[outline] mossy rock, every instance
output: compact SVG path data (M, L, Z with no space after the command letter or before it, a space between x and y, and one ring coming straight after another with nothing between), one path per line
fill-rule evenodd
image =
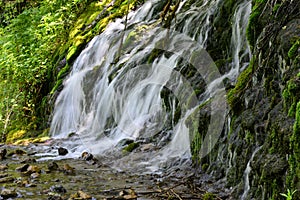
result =
M227 99L228 103L231 107L234 112L239 110L242 106L240 97L241 99L242 94L251 80L252 79L253 67L253 61L254 63L253 59L252 61L248 67L240 74L237 80L237 82L234 88L229 91L227 95Z
M123 148L123 152L127 153L125 152L131 152L138 147L139 147L139 143L133 142L127 145L127 146Z

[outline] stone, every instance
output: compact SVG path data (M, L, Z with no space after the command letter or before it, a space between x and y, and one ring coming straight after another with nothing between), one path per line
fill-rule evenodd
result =
M2 189L1 194L0 192L0 196L4 199L7 199L16 197L19 195L14 191L16 190L6 189Z
M137 196L134 190L132 189L127 189L129 190L124 190L120 191L119 196L123 198L124 199L137 199Z
M63 156L67 154L68 154L68 150L66 148L60 147L58 149L58 154Z
M31 179L35 179L40 177L40 174L38 173L32 173L30 176Z
M63 199L60 194L54 193L53 192L49 192L48 195L49 197L46 199L51 200L62 200Z
M25 164L21 166L16 168L16 171L20 172L24 172L28 170L26 169L28 169L30 165L29 164Z
M62 171L66 174L74 174L74 168L70 166L70 165L66 163L67 164L64 164Z
M83 160L84 160L88 161L93 160L94 156L90 153L86 152L83 152L81 156Z
M150 143L149 144L145 144L141 146L141 151L148 151L154 148L156 146L154 144Z
M69 199L70 200L81 199L85 200L92 199L92 197L91 196L87 194L82 191L80 191L76 192L76 193L71 195Z
M38 166L32 165L30 165L27 170L28 171L32 172L33 173L40 173L41 171L41 170Z
M134 140L125 138L126 139L123 139L117 143L119 144L116 145L116 147L121 148L126 146L134 142Z
M61 185L54 185L50 187L50 191L54 192L55 193L65 193L68 191Z
M4 171L8 169L8 165L6 164L4 165L0 165L0 171Z
M53 161L53 162L48 163L47 167L49 171L54 171L58 169L59 167L57 163Z
M1 173L0 176L0 178L3 178L8 176L8 174L6 173Z
M5 159L6 153L7 155L7 150L5 149L0 149L0 160L1 160Z
M5 177L1 178L0 179L0 183L7 183L15 181L14 180L14 178L10 176Z
M19 155L23 155L27 154L27 152L21 149L16 149L14 152L14 154Z
M32 158L27 158L21 161L19 162L22 163L36 163L36 159Z

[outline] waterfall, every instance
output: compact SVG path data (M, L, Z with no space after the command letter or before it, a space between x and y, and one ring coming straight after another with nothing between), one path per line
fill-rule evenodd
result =
M254 157L256 154L261 148L261 146L256 148L251 156L251 157L247 164L246 168L244 172L244 192L241 197L241 200L245 200L247 197L248 193L250 190L250 186L249 175L251 171L251 162L252 162Z
M212 150L217 141L225 123L226 105L225 90L223 84L224 78L236 78L240 70L240 64L244 58L250 54L246 41L244 31L250 7L250 1L245 1L239 5L234 16L232 43L233 64L230 71L221 76L212 59L205 50L212 25L212 17L217 11L221 0L205 0L202 5L192 5L187 11L183 11L183 5L186 1L182 2L179 7L176 18L177 22L172 24L170 29L163 29L155 18L154 10L159 3L159 0L149 0L139 9L128 14L128 29L124 33L125 19L119 19L109 24L104 32L94 38L81 53L73 64L71 72L64 82L64 87L56 101L50 131L52 136L58 138L67 138L70 133L76 133L81 139L68 145L78 151L85 149L95 154L115 156L111 159L116 167L133 167L137 165L152 170L160 170L162 163L174 159L189 160L191 156L191 149L190 144L199 125L193 119L197 118L200 106L209 102L211 110L209 126L200 151L200 156L205 156ZM146 152L133 152L128 155L123 155L120 147L120 142L126 139L136 141L142 144L153 142L158 147ZM179 71L188 65L192 65L197 72L197 76L205 82L205 92L196 95L194 82L183 76ZM171 93L169 101L162 97L163 92ZM179 32L175 31L177 24L184 24ZM176 120L176 111L179 107L181 116ZM121 42L123 47L120 52ZM197 27L193 26L197 22Z

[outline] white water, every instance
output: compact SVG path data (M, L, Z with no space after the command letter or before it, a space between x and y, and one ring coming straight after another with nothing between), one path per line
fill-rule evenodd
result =
M199 51L206 45L212 25L211 16L215 13L221 0L211 1L205 1L201 7L192 7L189 11L182 13L178 11L177 20L185 20L182 34L159 28L153 19L153 11L158 0L154 1L148 1L138 10L129 14L128 25L135 24L134 28L125 32L124 46L126 46L127 36L131 31L137 32L137 38L130 42L128 46L123 48L119 60L114 59L118 56L122 32L124 28L124 19L119 19L109 25L103 33L92 40L76 60L70 74L64 82L64 88L57 99L51 125L51 135L57 138L66 138L70 133L74 132L80 136L80 141L67 144L78 156L78 151L86 150L99 155L110 155L121 150L116 147L122 139L150 139L155 135L165 133L164 129L170 117L160 93L164 87L168 88L177 98L181 107L181 116L177 123L172 122L172 129L167 131L170 136L161 137L162 142L171 140L161 148L148 152L132 153L128 156L116 159L114 163L116 167L142 165L151 170L158 170L164 162L174 158L188 159L191 157L190 146L191 137L194 130L188 123L190 117L198 107L202 103L212 99L211 123L208 129L209 137L204 139L203 148L200 153L204 156L208 154L218 139L218 135L222 130L225 114L226 103L224 96L225 92L221 82L225 78L235 79L240 71L240 65L242 58L249 55L249 50L245 38L245 33L239 30L246 26L248 12L250 8L250 3L245 2L238 6L233 25L232 52L234 59L231 70L223 76L219 76L215 73L209 73L216 68L204 68L212 64L210 58L201 54L195 59L192 54ZM193 64L206 82L206 92L201 96L201 100L197 99L189 82L175 70L181 57ZM157 58L151 63L145 64L144 58L154 49L162 49L174 53L170 56L163 55ZM194 22L198 22L198 28L191 33L191 27ZM172 117L176 111L172 110ZM174 98L172 106L175 107Z
M251 162L252 162L254 157L256 154L261 148L262 147L258 147L254 150L253 154L252 154L250 159L247 164L246 168L244 172L244 192L241 197L241 200L245 200L246 199L248 194L250 190L250 186L249 175L251 171Z

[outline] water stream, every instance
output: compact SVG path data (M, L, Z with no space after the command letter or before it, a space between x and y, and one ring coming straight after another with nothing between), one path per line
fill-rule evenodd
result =
M98 155L111 157L115 168L129 168L154 171L161 169L167 161L174 160L175 164L189 162L191 157L191 142L198 127L192 119L196 116L199 106L210 101L211 109L211 119L207 135L203 140L203 145L200 152L202 156L207 155L216 143L225 122L226 107L225 90L223 84L223 80L228 77L233 83L240 72L248 64L250 53L246 40L245 32L251 8L251 0L245 1L238 5L234 16L231 51L233 59L231 70L221 76L209 55L205 50L209 33L212 28L212 16L218 11L218 7L222 0L204 1L202 5L192 4L188 10L184 10L184 5L186 1L182 2L177 12L176 22L171 25L170 29L163 29L155 18L154 11L160 0L149 0L139 9L130 13L128 17L128 29L124 32L125 19L119 19L109 24L105 31L92 40L74 62L71 72L64 82L64 87L56 101L50 132L54 138L67 138L71 133L75 133L80 139L65 143L75 156L80 152L86 150ZM205 81L205 91L199 95L195 93L195 83L178 72L188 64L192 65L197 72L199 77ZM150 144L155 146L149 150L133 152L128 155L123 155L120 143L127 140L132 140L138 142L144 147ZM168 101L161 94L165 92L172 93ZM184 23L179 32L174 31L183 21ZM177 108L180 108L180 117L176 117ZM120 42L123 46L120 52Z
M246 168L244 172L244 192L241 197L241 200L245 200L246 199L248 194L250 190L250 184L249 175L251 171L251 162L252 162L254 157L256 154L261 148L261 146L256 148L251 156L251 157L247 164Z

